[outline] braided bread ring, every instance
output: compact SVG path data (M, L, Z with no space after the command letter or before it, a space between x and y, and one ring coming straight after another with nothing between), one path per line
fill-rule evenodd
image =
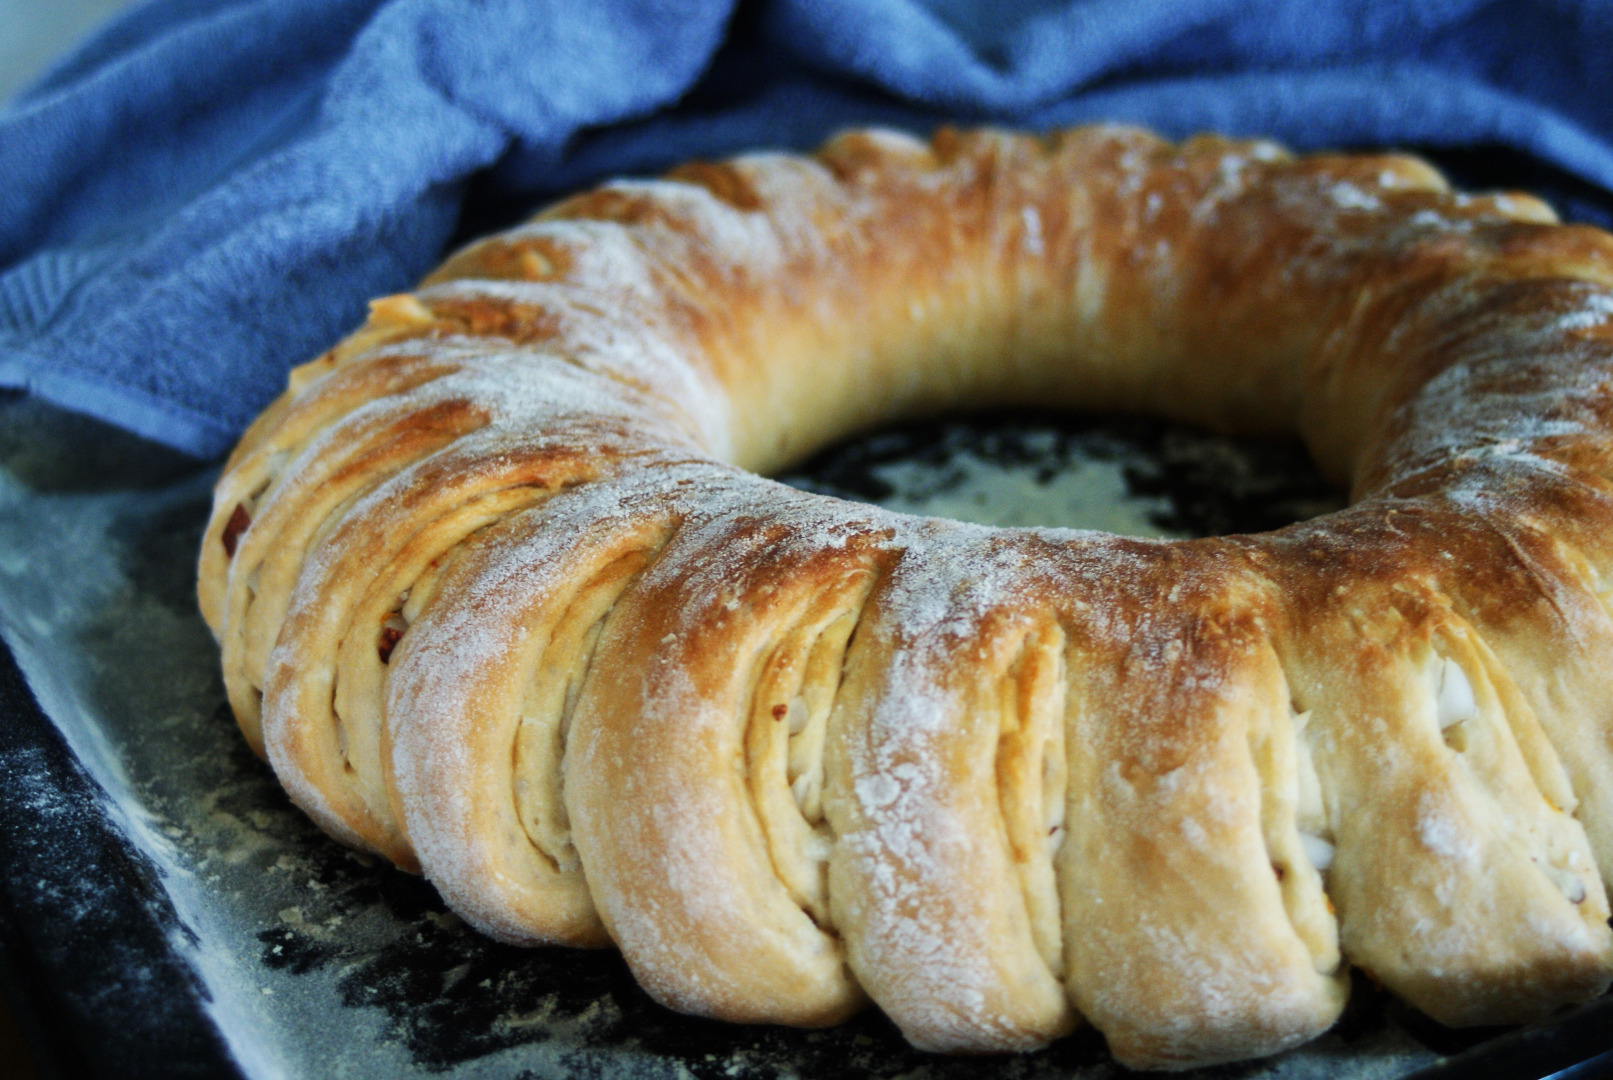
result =
M619 945L643 986L671 1007L734 1020L830 1025L872 999L922 1048L968 1051L1036 1048L1088 1018L1127 1065L1175 1067L1268 1054L1316 1036L1339 1015L1351 963L1442 1023L1513 1023L1603 992L1613 974L1606 887L1613 874L1613 392L1613 236L1556 220L1529 196L1463 197L1411 157L1289 154L1272 144L1202 137L1174 146L1138 130L1095 126L1038 138L995 131L844 134L811 157L765 153L599 188L454 256L415 293L376 301L363 329L306 367L244 437L219 481L198 584L240 725L300 806L335 837L426 873L467 920L505 941ZM1271 534L1173 542L918 519L791 490L760 477L852 430L967 404L1144 412L1227 432L1298 435L1353 505Z

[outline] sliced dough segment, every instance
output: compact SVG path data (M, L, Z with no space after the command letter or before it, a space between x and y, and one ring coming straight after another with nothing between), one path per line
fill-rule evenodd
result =
M1055 621L1027 632L1019 650L996 685L1000 729L995 762L1001 814L1026 905L1033 941L1051 976L1062 981L1065 968L1061 911L1055 862L1065 838L1068 802L1066 740L1067 671L1065 634Z
M289 603L264 675L264 740L269 759L291 797L323 826L351 844L373 850L408 868L414 861L387 803L379 751L382 687L387 665L381 661L379 635L417 576L469 534L565 486L590 480L611 466L567 434L565 422L556 417L554 431L532 437L496 457L486 444L499 436L478 434L402 471L352 506L311 553ZM476 471L464 468L466 460L479 463ZM407 624L392 627L402 637Z
M778 876L797 903L825 931L834 928L828 904L827 864L835 839L823 811L823 752L830 715L840 688L846 648L862 614L862 607L876 574L870 569L853 571L818 595L758 668L745 745L747 776L751 795Z
M1310 713L1297 711L1291 702L1285 713L1279 699L1250 715L1250 752L1260 777L1262 831L1290 923L1311 955L1315 969L1322 974L1338 972L1342 963L1336 918L1326 893L1324 877L1333 856L1320 784L1306 734Z
M453 488L433 487L433 493L443 496L440 515L425 514L412 536L404 523L396 531L370 530L375 515L360 514L340 530L331 546L360 535L364 552L338 549L321 581L320 603L309 606L306 591L298 593L282 629L282 649L273 654L265 680L265 749L289 796L324 828L351 845L372 850L405 869L418 869L406 835L387 802L381 741L384 719L385 684L392 652L411 626L404 614L417 581L454 552L463 540L513 511L546 498L553 487L519 484L485 493L456 506ZM392 544L373 545L375 536L386 537Z
M1466 627L1453 627L1435 646L1441 658L1437 674L1432 674L1436 716L1444 739L1463 768L1496 794L1507 827L1528 850L1531 859L1572 904L1581 905L1588 919L1606 921L1610 910L1588 837L1574 815L1579 805L1570 779L1531 706L1483 639Z
M1296 688L1312 712L1307 731L1323 789L1336 853L1327 877L1347 956L1398 995L1442 1022L1454 1025L1522 1022L1561 1004L1588 999L1606 987L1613 953L1605 896L1594 874L1594 861L1580 825L1542 795L1512 728L1535 724L1519 696L1508 688L1505 697L1517 714L1507 716L1496 684L1507 685L1467 627L1434 597L1421 597L1403 584L1388 591L1369 582L1337 580L1332 598L1339 617L1300 616L1290 668Z
M1518 738L1545 797L1581 822L1593 851L1604 889L1613 889L1613 699L1606 692L1607 673L1613 670L1613 577L1596 568L1612 565L1613 501L1605 491L1543 475L1539 482L1562 508L1549 528L1544 523L1480 509L1487 530L1470 530L1493 549L1485 560L1464 559L1464 565L1485 565L1483 573L1465 573L1450 588L1459 613L1479 631L1478 645L1493 653L1492 669L1506 672L1496 683L1498 693L1513 687L1527 705L1530 727L1544 733L1553 754L1542 751L1527 731ZM1525 715L1524 709L1503 703L1509 721ZM1567 781L1567 794L1551 778L1558 767Z
M304 448L326 428L369 402L405 393L456 369L452 360L439 355L423 356L416 352L390 350L344 369L323 384L319 393L296 396L290 390L252 426L255 437L245 437L230 459L216 489L211 517L203 537L198 570L199 604L204 618L217 638L222 634L227 578L242 534L258 517L258 506Z
M659 405L652 393L629 393L609 377L546 354L504 359L525 369L526 384L511 388L499 357L483 354L431 385L439 396L475 398L486 425L461 435L450 445L417 461L397 461L394 472L371 470L381 483L333 509L310 540L294 588L278 609L261 603L247 639L248 676L258 648L273 635L274 645L262 671L264 748L293 801L347 843L376 851L408 869L415 865L408 844L387 803L380 753L382 683L386 666L379 655L379 635L403 636L408 626L392 614L418 574L467 535L559 490L670 453L687 454L690 446L676 435L611 438L601 430L601 412L583 412L578 402L612 405L625 428Z
M623 498L629 492L608 480L554 497L486 532L439 583L433 604L409 629L391 658L386 717L391 804L405 826L421 865L452 907L478 928L502 941L601 946L608 940L567 837L568 824L559 803L561 767L579 682L590 667L600 624L676 525L675 517Z
M1066 744L1069 760L1069 835L1058 863L1070 997L1104 1035L1116 1057L1132 1067L1172 1068L1271 1053L1317 1036L1337 1018L1348 987L1330 941L1326 901L1303 854L1299 822L1301 769L1290 734L1290 702L1277 658L1257 617L1264 607L1258 590L1235 578L1224 586L1195 559L1154 551L1143 591L1169 580L1174 606L1164 608L1130 591L1094 598L1095 608L1128 613L1119 627L1092 615L1072 627L1071 682Z
M726 499L690 489L700 519L685 522L660 559L620 601L599 642L592 671L579 700L564 768L565 797L575 844L601 915L641 985L664 1004L696 1014L806 1026L837 1024L866 1000L846 968L842 942L813 919L775 868L772 841L753 801L746 750L759 670L795 632L825 618L826 597L852 606L877 558L881 534L842 522L838 534L819 527L821 518L779 523L775 516L812 498L736 472L724 481L733 491ZM773 507L765 518L753 513L759 495Z
M1016 569L1031 570L1019 546L982 540L973 534L926 537L922 555L904 558L873 595L848 657L846 680L831 725L825 760L824 810L838 838L830 863L830 905L854 971L871 996L915 1045L928 1050L1018 1050L1034 1048L1072 1029L1076 1021L1049 955L1056 944L1056 901L1045 890L1051 872L1045 842L1059 815L1040 799L1044 776L1057 788L1061 765L1044 765L1043 754L1057 748L1048 675L1057 670L1058 624L1009 583Z
M484 425L488 416L482 406L443 390L444 376L406 393L361 407L306 446L257 508L257 516L244 533L230 563L221 626L221 642L226 689L241 729L256 752L263 756L261 697L269 654L278 637L293 590L301 576L310 551L356 500L419 460Z
M598 557L578 579L584 582L551 628L539 661L531 673L520 710L520 722L514 750L513 781L515 806L528 840L562 874L574 874L582 869L571 838L570 819L564 803L563 764L572 718L607 618L618 599L656 555L664 535L652 546L619 540L605 548L609 562ZM639 530L624 531L632 538Z

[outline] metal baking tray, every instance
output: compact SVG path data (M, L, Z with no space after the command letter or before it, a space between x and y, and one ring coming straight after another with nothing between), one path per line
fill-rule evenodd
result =
M1035 1055L953 1059L914 1052L876 1012L825 1032L733 1026L677 1015L650 1002L615 953L506 947L482 938L449 913L428 884L330 842L294 809L236 733L218 676L216 649L194 606L193 564L216 470L86 419L17 396L0 397L0 835L0 963L10 1004L59 1075L102 1077L669 1077L1096 1078L1124 1075L1089 1028ZM1096 524L1177 536L1266 529L1325 509L1335 500L1294 447L1235 443L1148 421L1003 416L885 430L824 453L789 479L803 486L919 512L952 513L1005 523ZM1284 1056L1193 1073L1218 1078L1537 1078L1582 1062L1576 1076L1612 1074L1613 995L1520 1030L1445 1030L1359 979L1344 1018L1327 1036ZM1600 195L1501 154L1449 155L1444 163L1511 186L1545 189L1579 218L1604 216Z

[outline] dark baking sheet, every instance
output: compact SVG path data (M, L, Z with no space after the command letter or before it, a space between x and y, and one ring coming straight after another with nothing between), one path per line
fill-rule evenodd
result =
M1038 1055L983 1060L934 1058L911 1051L877 1014L824 1033L728 1026L674 1015L646 999L615 954L501 947L466 929L426 884L326 841L286 801L266 768L243 747L223 701L214 646L193 607L192 564L214 473L94 423L13 398L0 406L0 629L18 662L0 669L0 778L5 794L0 846L12 932L6 951L35 983L68 1069L94 1075L214 1075L231 1068L246 1076L938 1077L1102 1077L1118 1073L1093 1032L1079 1034ZM1130 520L1098 522L1168 536L1271 527L1337 503L1293 448L1235 444L1158 424L1023 416L899 429L856 441L816 459L793 482L911 510L962 513L1004 522L1026 512L1055 524L1079 523L1122 502ZM1496 1032L1447 1032L1360 983L1344 1020L1325 1038L1283 1058L1208 1071L1216 1077L1398 1077L1478 1045L1492 1079L1506 1043ZM1531 1076L1589 1055L1613 1018L1605 1002L1520 1049L1517 1075ZM1007 489L1025 498L981 506L981 495ZM49 722L26 699L18 668Z
M289 805L266 768L243 747L224 703L215 647L194 608L193 561L215 471L83 418L15 397L0 398L0 639L0 817L0 950L10 999L59 1071L66 1076L451 1077L1104 1077L1121 1073L1089 1030L1034 1056L944 1059L914 1053L877 1014L826 1032L727 1026L672 1014L647 1000L615 954L505 948L472 933L444 908L429 885L330 843ZM953 513L1003 523L1110 526L1164 536L1264 529L1326 509L1334 498L1292 447L1235 444L1151 422L1017 416L886 430L818 457L791 482L917 512ZM1323 1039L1276 1059L1202 1071L1217 1078L1251 1077L1539 1077L1613 1047L1613 997L1523 1031L1449 1031L1407 1010L1360 980L1344 1020ZM1609 220L1597 192L1508 156L1474 151L1442 161L1466 180L1542 189L1579 219Z

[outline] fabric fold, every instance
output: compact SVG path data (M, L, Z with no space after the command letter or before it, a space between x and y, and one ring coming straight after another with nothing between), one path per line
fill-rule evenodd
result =
M152 0L111 22L0 111L0 387L21 388L202 457L221 453L282 385L287 369L315 354L359 321L366 299L410 287L471 224L501 225L517 208L616 172L651 173L689 157L812 146L840 127L876 122L923 131L948 119L1036 128L1104 119L1145 125L1177 138L1202 130L1276 138L1297 148L1509 146L1603 189L1613 189L1613 10L1586 0L1511 4L1393 0L1130 5L1119 0L861 0L613 0L581 5L558 0Z

